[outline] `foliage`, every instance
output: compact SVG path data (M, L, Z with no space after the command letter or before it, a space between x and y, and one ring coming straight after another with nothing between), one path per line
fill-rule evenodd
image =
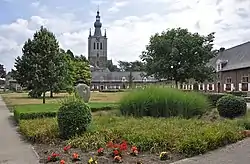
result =
M124 92L126 90L122 89L109 89L105 90L101 90L100 92Z
M105 147L107 142L113 140L126 140L131 145L136 145L139 150L143 152L152 150L153 149L157 151L164 151L168 150L171 152L184 154L188 156L197 155L237 141L242 139L244 137L238 132L243 128L239 126L238 121L231 120L227 120L211 122L198 119L189 119L189 120L177 118L171 118L167 119L161 118L154 118L146 117L139 119L128 117L116 117L108 115L106 116L95 117L91 125L88 129L88 131L81 136L73 138L68 141L68 144L74 147L81 148L86 151L99 149L101 147ZM21 120L21 132L28 138L37 138L37 141L44 141L41 139L51 137L53 140L58 134L55 127L56 123L55 119L39 119L35 120Z
M145 71L145 64L142 62L137 60L133 62L119 61L118 60L118 65L121 71L125 71L129 72L130 71L134 72L139 71L139 72L141 71Z
M59 128L61 137L66 139L71 137L77 135L81 134L86 131L87 126L88 127L92 120L92 117L90 107L81 100L73 97L69 98L68 98L63 102L61 107L59 108L57 117L58 123Z
M43 103L45 103L45 92L53 90L59 83L64 81L65 74L67 74L67 70L65 66L65 60L64 56L60 53L59 49L59 45L57 40L54 34L45 28L41 26L40 30L35 32L33 36L33 39L29 39L25 42L22 50L23 54L21 57L17 57L15 62L15 66L16 70L13 70L14 77L17 81L21 85L30 89L41 90L43 93Z
M73 67L74 72L73 76L74 80L75 85L78 81L81 81L86 84L89 85L90 85L91 79L91 75L89 63L87 59L83 56L81 55L80 57L76 56L75 57L73 61L73 63L74 69Z
M118 72L121 70L116 66L118 65L114 65L112 61L113 60L108 60L107 64L107 68L112 72Z
M217 108L220 115L220 116L228 118L234 118L236 117L245 115L247 111L247 105L245 100L244 99L244 98L231 95L228 95L224 96L217 101Z
M19 122L21 120L27 120L31 119L44 118L56 117L57 115L57 111L37 112L32 112L34 113L29 112L25 113L18 112L17 110L14 110L14 117L17 122Z
M138 119L127 117L110 117L110 116L94 118L94 126L91 132L85 133L83 136L72 139L68 142L74 147L79 147L85 150L97 149L105 145L108 140L115 139L123 139L127 140L129 144L135 145L142 151L148 151L153 148L156 150L169 150L173 152L178 152L187 155L195 155L206 152L236 141L242 139L242 137L239 133L240 129L235 121L210 122L194 119L189 119L189 120L174 118L167 119L145 118Z
M124 115L142 116L165 117L177 116L181 116L186 118L190 118L195 116L199 116L206 112L209 107L209 104L206 98L202 95L198 93L192 92L183 92L179 90L172 88L168 88L156 87L148 87L144 89L136 90L132 91L121 99L120 106L121 113Z
M5 78L6 76L6 68L5 70L4 65L0 64L0 78Z
M40 98L41 97L43 92L42 91L37 89L32 89L34 90L29 91L28 96L32 98Z
M204 93L204 94L208 99L211 105L211 107L216 107L216 104L218 100L222 97L226 95L227 94L221 93Z
M19 125L20 132L29 140L38 143L45 143L50 142L56 139L59 135L57 121L56 119L42 118L44 119L26 120L20 120Z
M55 117L57 116L57 112L60 106L60 104L53 103L51 104L36 104L18 105L14 106L14 116L16 120L16 121L28 119L44 118ZM90 106L91 112L106 111L116 110L118 109L118 105L114 103L89 103L88 105Z
M198 33L191 33L186 29L176 28L178 29L173 29L168 29L167 31L163 31L161 34L157 33L150 37L149 45L146 46L146 51L143 52L141 56L142 61L146 62L146 71L148 75L153 75L159 79L165 78L163 79L175 80L176 86L179 81L181 83L186 81L188 79L193 78L198 81L202 82L207 79L211 79L214 69L206 65L210 59L214 57L217 51L213 51L214 32L206 36L199 35Z
M235 96L247 97L247 92L237 91L233 91L228 93L231 94Z

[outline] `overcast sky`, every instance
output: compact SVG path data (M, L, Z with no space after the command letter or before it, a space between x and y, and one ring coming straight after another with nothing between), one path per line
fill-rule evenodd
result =
M42 0L38 1L32 0L0 0L0 63L4 64L9 71L13 66L15 58L20 55L23 44L42 24L56 34L62 48L66 49L70 49L76 54L82 54L87 56L87 40L89 27L93 29L98 3L100 7L101 21L103 24L102 30L107 29L108 45L108 58L113 60L115 63L119 60L132 61L139 59L139 56L149 41L149 37L157 32L161 32L166 29L178 27L187 28L192 32L197 32L206 35L212 32L216 32L215 48L223 47L228 48L250 40L250 0L69 0Z

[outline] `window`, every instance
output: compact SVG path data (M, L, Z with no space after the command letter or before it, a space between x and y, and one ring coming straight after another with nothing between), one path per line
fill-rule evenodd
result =
M96 45L94 41L94 50L96 47Z
M248 84L249 80L247 75L243 75L242 78L242 91L248 91Z
M100 48L102 51L102 43L100 43Z
M229 78L226 78L226 82L227 84L231 84L232 82L232 81L231 77L227 77Z
M248 76L242 76L242 83L248 83L249 81Z
M99 49L99 43L97 43L97 49Z
M97 61L96 64L99 68L99 61Z
M218 63L217 66L217 71L220 71L221 69L221 63Z
M99 53L97 53L97 57L99 57Z
M209 90L213 90L213 84L209 84L208 89Z

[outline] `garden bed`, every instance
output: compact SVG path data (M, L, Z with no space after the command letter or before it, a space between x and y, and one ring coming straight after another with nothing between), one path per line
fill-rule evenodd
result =
M29 140L35 143L35 147L41 158L41 160L45 160L50 153L54 152L62 154L64 146L68 144L75 148L70 151L74 152L77 151L82 158L82 162L85 163L91 157L95 156L97 151L101 147L106 148L106 144L111 140L126 140L129 145L136 145L140 151L139 156L137 157L124 156L124 163L134 163L141 160L144 163L161 163L159 156L160 152L166 151L171 153L172 160L162 162L165 163L169 163L183 158L205 153L207 152L237 141L243 139L243 136L238 133L243 128L238 125L237 120L231 120L215 121L213 122L195 119L190 119L188 120L176 118L163 119L155 118L142 118L138 119L129 117L122 117L106 115L101 116L94 116L93 122L86 133L81 136L71 139L67 141L61 142L59 138L58 128L56 119L46 118L48 119L22 120L20 122L20 132ZM107 154L102 157L98 157L98 163L111 163L113 159ZM69 161L71 156L63 154L64 161ZM57 143L54 145L50 143Z

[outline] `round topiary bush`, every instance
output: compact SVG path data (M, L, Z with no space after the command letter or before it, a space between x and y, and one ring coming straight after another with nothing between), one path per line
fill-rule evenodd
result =
M220 116L228 118L233 118L245 115L247 110L247 106L246 102L243 98L232 95L228 95L221 97L217 102L217 109L219 113Z
M128 93L121 99L120 104L120 110L122 115L130 115L139 117L146 116L159 117L163 117L180 116L186 118L190 118L195 116L199 116L205 113L209 108L209 103L207 98L203 95L199 93L195 92L184 92L180 90L172 88L156 87L158 86L151 86L144 89L137 89L132 91Z
M60 136L65 139L67 139L76 135L79 135L86 131L87 126L88 127L92 120L91 110L89 106L82 101L81 99L75 98L69 98L67 99L62 104L62 105L59 109L57 116L57 119L59 128Z

